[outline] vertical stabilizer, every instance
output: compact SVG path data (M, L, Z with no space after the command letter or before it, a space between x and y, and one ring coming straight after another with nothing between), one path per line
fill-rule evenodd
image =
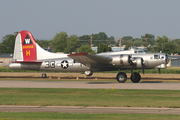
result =
M33 61L39 60L50 59L54 59L58 58L67 57L67 54L61 53L53 53L46 51L37 44L33 36L29 31L24 30L20 32L17 36L15 42L14 53L14 57L12 58L16 61L30 61L35 60Z
M33 35L29 32L25 30L23 31L21 31L17 36L15 42L14 57L13 59L17 61L22 61L37 60L36 44L36 40L35 42Z

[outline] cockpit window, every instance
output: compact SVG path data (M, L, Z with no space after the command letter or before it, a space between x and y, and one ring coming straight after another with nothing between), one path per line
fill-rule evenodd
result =
M134 53L145 53L142 51L134 51Z
M164 59L164 56L162 56L161 59Z
M138 53L143 53L143 51L138 51Z
M161 57L158 55L154 55L154 59L159 59Z

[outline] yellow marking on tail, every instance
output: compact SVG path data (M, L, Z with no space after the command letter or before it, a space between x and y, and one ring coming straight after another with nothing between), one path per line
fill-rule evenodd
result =
M23 49L26 49L33 48L33 45L29 45L27 46L23 46Z
M26 56L30 56L30 50L26 50Z

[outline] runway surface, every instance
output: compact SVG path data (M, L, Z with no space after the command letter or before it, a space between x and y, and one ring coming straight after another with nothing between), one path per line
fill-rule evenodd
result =
M142 75L142 79L141 83L131 83L133 82L120 83L116 82L115 78L116 74L103 74L101 73L89 78L84 77L84 75L80 74L66 73L68 74L61 74L57 73L49 74L47 75L52 77L52 79L47 78L43 80L42 81L41 74L39 73L1 73L0 76L0 88L72 88L95 89L146 89L150 89L173 90L180 90L180 75L172 75L174 74L168 75L147 74L143 76ZM14 105L16 106L8 105L0 105L0 112L50 112L73 113L115 113L128 114L132 113L145 114L173 114L180 115L180 108L161 108L129 107L94 107L72 106L20 106ZM163 81L167 81L170 83L163 83ZM104 80L110 80L109 82L105 82ZM62 78L61 79L57 81L58 77ZM128 73L128 79L130 75ZM7 80L9 79L15 79L13 80ZM85 81L84 81L81 79L85 79ZM174 83L177 81L179 83ZM96 81L96 80L100 80L101 81ZM77 81L77 77L79 78ZM68 81L71 80L72 78L72 81ZM25 81L22 80L24 79ZM35 79L36 81L33 80ZM57 80L55 81L52 80ZM66 81L63 80L68 80Z
M69 113L98 113L113 113L130 114L132 113L137 114L169 114L180 115L180 108L153 108L135 107L92 107L74 106L20 106L4 105L0 105L0 112L52 112Z
M100 82L92 81L94 82L80 81L10 81L6 80L8 81L0 81L0 87L3 88L76 88L93 89L129 89L153 89L170 90L180 90L180 83L144 83L127 83L109 82Z

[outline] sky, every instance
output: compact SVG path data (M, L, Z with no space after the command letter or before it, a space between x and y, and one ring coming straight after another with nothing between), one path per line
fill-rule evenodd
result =
M48 40L53 39L56 33L60 33L62 31L67 32L68 35L76 34L78 36L96 34L100 32L104 32L109 36L107 37L113 36L117 39L124 36L131 36L134 38L139 38L147 33L155 35L155 37L164 35L171 39L180 38L180 11L179 7L180 3L180 0L0 0L0 40L2 40L2 37L8 34L12 34L17 31L27 30L31 32L35 39L44 39Z

